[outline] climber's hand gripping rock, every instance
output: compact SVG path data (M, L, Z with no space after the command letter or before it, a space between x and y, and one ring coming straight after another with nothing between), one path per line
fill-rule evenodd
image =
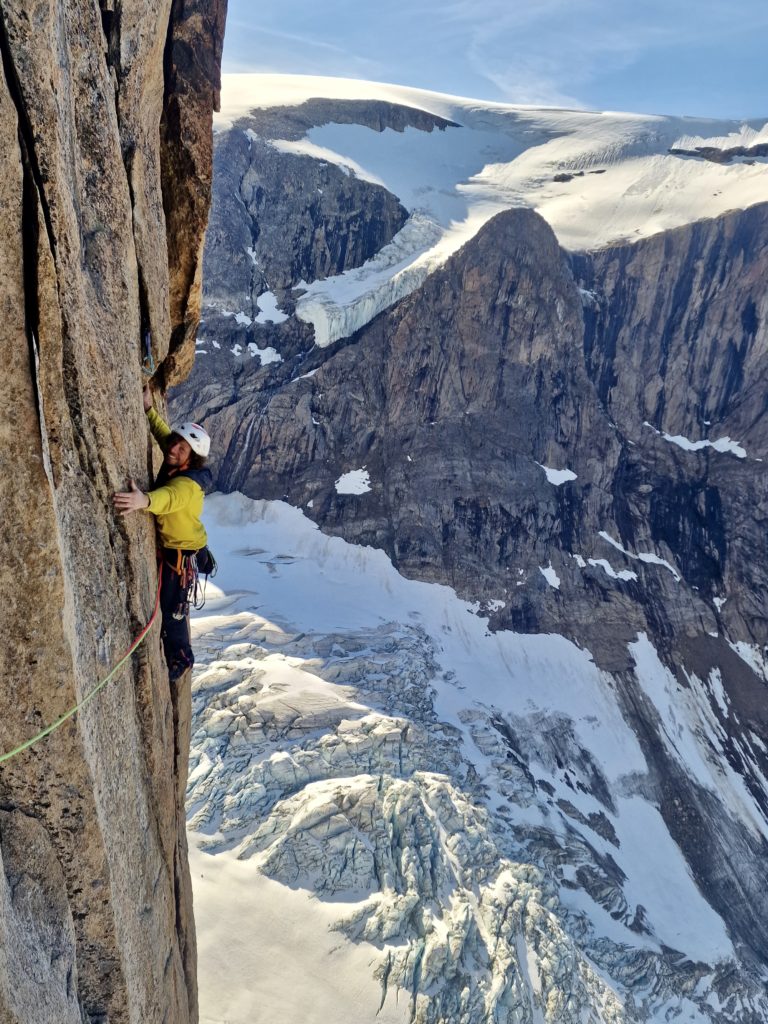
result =
M119 492L114 495L113 499L115 507L122 517L136 511L147 508L150 502L148 495L143 492L136 486L135 482L132 478L129 482L131 490L127 492Z

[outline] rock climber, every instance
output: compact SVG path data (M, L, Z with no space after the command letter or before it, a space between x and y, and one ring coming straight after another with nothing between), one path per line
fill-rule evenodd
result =
M153 489L144 493L130 479L130 491L115 493L113 501L122 516L144 510L156 516L162 571L160 603L162 612L162 639L170 680L175 681L194 664L188 617L190 597L195 587L198 571L207 575L216 567L207 545L207 535L201 520L204 492L213 479L205 464L210 448L210 437L198 423L186 422L171 429L154 408L150 388L145 386L143 401L151 432L165 455Z

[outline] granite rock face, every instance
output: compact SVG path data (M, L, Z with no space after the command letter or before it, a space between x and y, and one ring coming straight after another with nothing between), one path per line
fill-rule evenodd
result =
M69 710L107 674L151 615L156 588L152 524L137 516L122 521L112 512L111 495L133 478L146 485L152 465L141 404L143 335L149 331L161 379L173 379L196 317L195 297L210 184L210 120L218 89L218 66L225 2L207 6L204 20L187 4L133 2L92 4L37 0L33 3L4 3L0 13L1 293L4 339L2 465L0 590L3 608L2 674L5 681L0 747L7 752ZM17 1023L196 1021L195 952L183 811L189 721L189 692L169 689L156 628L140 652L99 696L40 743L0 766L3 925L0 943L0 1020ZM181 237L176 204L191 193ZM180 169L192 167L202 176L192 185Z

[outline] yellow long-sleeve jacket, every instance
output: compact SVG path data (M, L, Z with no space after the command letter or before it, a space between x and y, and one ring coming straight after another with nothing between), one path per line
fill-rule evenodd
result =
M207 535L200 518L202 513L204 494L202 485L210 475L207 470L190 470L168 477L163 466L158 477L159 486L147 492L149 503L147 510L156 517L161 544L165 547L187 550L198 550L207 544ZM150 409L147 413L150 430L164 453L172 431L155 409Z

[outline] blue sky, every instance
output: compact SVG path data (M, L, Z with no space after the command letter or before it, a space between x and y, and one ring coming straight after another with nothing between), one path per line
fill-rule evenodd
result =
M390 0L372 5L369 0L230 0L223 70L335 75L384 81L487 99L645 112L740 118L768 117L768 3L764 0L560 0L441 0Z

